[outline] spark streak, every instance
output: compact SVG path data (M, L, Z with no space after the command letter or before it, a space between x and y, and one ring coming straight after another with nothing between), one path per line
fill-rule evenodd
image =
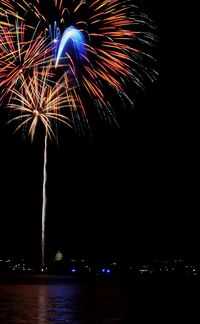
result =
M47 202L46 195L46 191L47 173L47 169L46 171L47 165L47 143L48 135L46 131L45 136L44 151L44 155L43 174L43 187L42 194L43 198L42 203L42 237L41 241L42 247L42 266L43 270L45 266L45 231L46 213L46 208Z
M57 67L60 59L63 52L70 40L72 40L75 50L77 50L78 51L74 53L77 55L74 55L80 57L84 55L85 55L85 45L84 47L85 40L83 34L76 28L72 26L66 28L62 36L60 44L58 49L58 53L56 59L55 67Z

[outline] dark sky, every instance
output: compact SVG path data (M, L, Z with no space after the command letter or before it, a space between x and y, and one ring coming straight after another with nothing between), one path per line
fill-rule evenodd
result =
M160 61L160 76L154 84L147 82L145 93L141 92L135 96L135 111L125 110L119 114L120 129L112 127L103 122L94 130L92 143L87 139L78 137L67 131L63 133L58 145L49 142L48 156L47 211L46 241L50 257L60 248L67 255L124 255L136 257L140 256L179 255L197 257L198 232L196 207L197 193L195 186L196 168L196 139L194 121L190 113L191 103L189 99L191 90L184 77L190 74L186 67L184 73L180 58L180 49L178 45L175 26L166 26L166 17L161 18L161 11L155 1L147 1L146 8L152 16L158 27L160 42L157 53ZM1 122L0 135L0 168L1 172L0 189L0 255L21 256L34 261L40 252L40 244L42 173L43 164L42 143L37 141L31 145L28 140L22 141L20 134L13 135L11 129ZM120 111L120 106L115 107Z

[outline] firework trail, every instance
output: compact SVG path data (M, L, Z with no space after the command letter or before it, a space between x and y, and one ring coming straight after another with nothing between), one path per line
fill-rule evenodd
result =
M56 60L55 67L57 67L60 60L62 54L67 46L68 42L71 40L77 53L76 57L82 56L86 55L85 54L84 37L81 32L77 29L71 26L67 28L66 28L62 36L58 49L56 57Z
M41 240L42 248L42 269L46 268L45 267L45 230L46 212L46 208L47 202L46 195L46 191L47 173L46 167L47 165L47 131L45 134L44 155L44 159L43 170L43 188L42 193L43 197L42 204L42 236Z

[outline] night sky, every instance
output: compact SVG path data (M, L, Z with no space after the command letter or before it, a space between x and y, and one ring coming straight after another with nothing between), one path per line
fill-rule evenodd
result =
M198 233L196 204L197 194L195 187L196 167L196 142L195 129L190 112L191 104L189 99L191 91L190 86L184 82L190 71L183 72L183 67L179 59L180 50L176 41L178 31L171 35L172 28L165 29L166 19L162 19L160 9L155 1L144 1L147 10L157 24L160 41L156 51L159 61L159 79L154 83L146 82L146 92L139 91L134 97L135 105L134 110L121 108L120 100L112 99L118 113L120 128L108 124L102 120L91 126L93 134L91 142L87 137L78 137L69 130L60 130L58 145L54 142L48 144L46 241L49 258L53 257L58 249L62 250L66 256L77 255L91 256L95 255L136 257L145 256L181 256L198 257ZM22 139L21 133L13 134L13 129L4 122L4 112L2 112L0 130L0 168L1 172L0 183L0 256L24 257L28 260L36 260L40 252L40 239L42 192L43 146L42 140L37 138L32 145L29 139Z

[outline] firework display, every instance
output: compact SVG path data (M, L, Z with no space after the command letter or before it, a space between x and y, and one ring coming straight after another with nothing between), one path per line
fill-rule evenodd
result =
M59 80L66 80L66 89L69 87L74 89L69 94L74 96L73 104L69 111L74 127L76 127L76 120L87 121L87 108L83 98L88 97L107 119L115 119L115 114L105 89L109 88L121 97L131 100L126 92L127 80L142 88L144 75L153 78L156 74L153 68L147 68L147 60L152 59L148 52L148 47L153 41L152 27L149 19L144 15L140 13L137 7L133 5L133 1L123 0L87 0L50 0L47 5L45 1L36 0L31 3L25 1L3 0L0 6L0 97L1 105L9 104L9 109L12 110L12 100L21 91L25 94L24 83L26 78L32 79L36 66L41 77L46 66L48 72L55 77L51 79L58 85ZM47 68L51 63L51 69ZM76 109L74 104L76 101Z
M45 266L45 221L46 217L47 145L47 138L56 137L55 127L57 123L61 122L81 133L90 129L90 120L88 110L98 111L104 118L111 122L117 122L110 94L119 97L122 102L132 104L132 100L127 91L127 84L132 87L143 88L143 79L147 77L153 80L156 76L156 72L153 67L153 59L148 51L154 40L153 28L150 20L133 4L134 0L34 0L30 3L24 0L1 0L0 9L0 108L6 108L9 113L8 123L17 122L16 130L23 129L33 141L37 128L42 126L45 134L44 151L42 218L42 270Z

